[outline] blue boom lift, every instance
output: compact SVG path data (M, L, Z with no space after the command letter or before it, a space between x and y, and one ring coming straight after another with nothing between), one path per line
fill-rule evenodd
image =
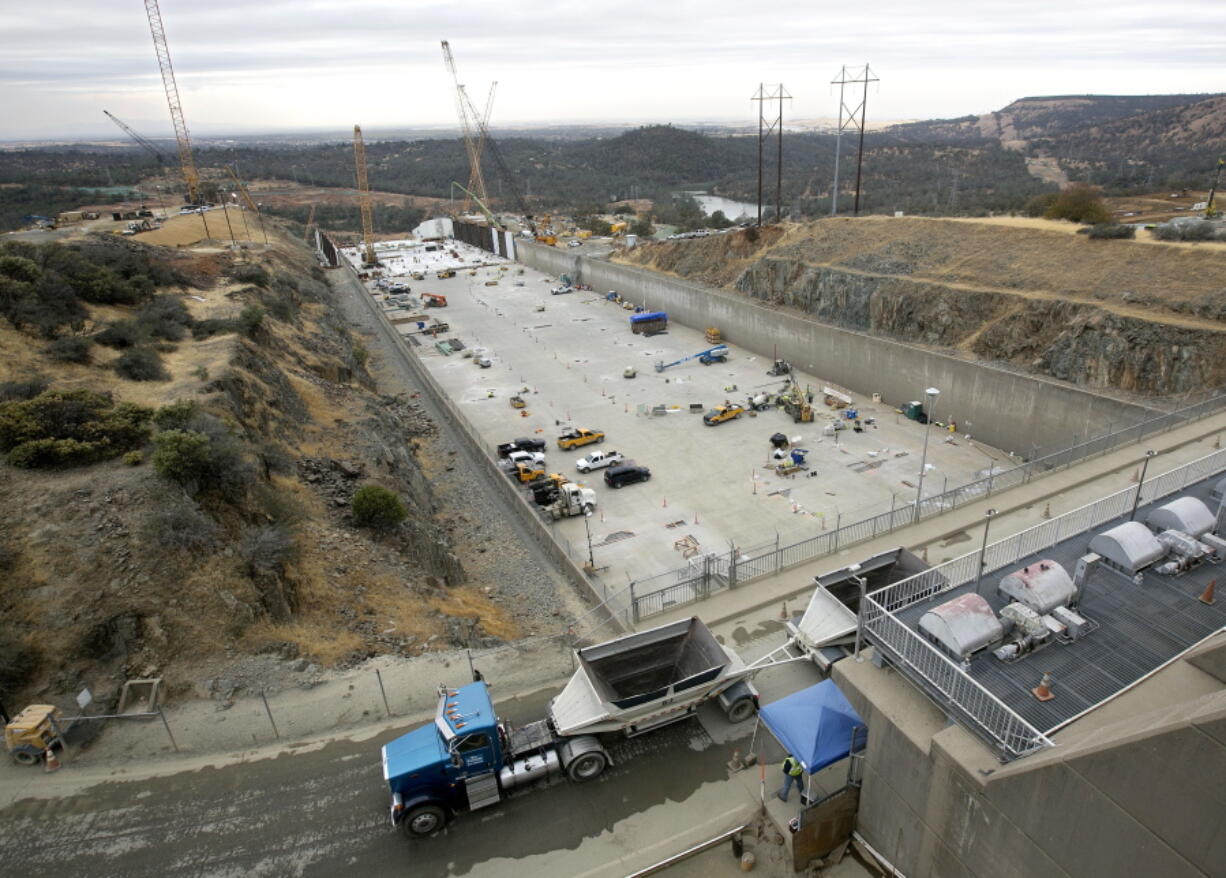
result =
M697 359L704 365L710 365L717 362L722 363L726 361L729 351L727 345L718 345L718 346L690 355L669 363L657 362L654 367L657 372L661 372L668 368L675 366L693 359Z

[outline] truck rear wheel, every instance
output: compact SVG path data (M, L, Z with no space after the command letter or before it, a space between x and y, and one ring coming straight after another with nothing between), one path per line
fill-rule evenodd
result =
M753 714L755 710L755 704L752 697L747 696L739 699L729 706L725 712L728 720L732 723L740 723L750 718Z
M575 758L567 767L567 774L572 782L580 783L592 780L599 776L606 769L608 762L606 755L602 751L597 750L584 753Z
M446 821L446 812L442 807L434 804L423 804L412 809L401 821L401 826L406 835L413 837L425 837L433 834L443 827Z

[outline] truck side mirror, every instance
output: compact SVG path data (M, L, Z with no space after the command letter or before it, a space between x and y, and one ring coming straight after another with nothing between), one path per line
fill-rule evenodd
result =
M453 766L458 769L463 766L463 760L457 752L451 752L451 762Z

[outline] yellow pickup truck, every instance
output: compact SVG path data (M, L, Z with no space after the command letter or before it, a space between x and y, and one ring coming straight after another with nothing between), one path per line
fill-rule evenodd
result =
M605 437L604 431L583 429L570 429L561 434L557 440L559 448L566 450L571 450L589 444L603 442Z
M730 405L718 406L707 412L703 417L704 424L710 426L716 425L732 419L738 418L746 410L740 405L732 404Z

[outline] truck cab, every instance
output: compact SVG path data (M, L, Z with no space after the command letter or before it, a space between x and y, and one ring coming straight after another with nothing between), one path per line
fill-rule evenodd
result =
M391 820L411 836L427 836L442 828L449 816L459 811L474 810L500 800L497 773L503 764L503 732L498 722L484 682L475 682L458 689L441 689L434 722L412 731L388 743L382 750L383 775L392 795Z
M569 450L593 443L599 443L604 441L605 434L601 430L578 429L569 429L561 434L556 441L560 449Z

